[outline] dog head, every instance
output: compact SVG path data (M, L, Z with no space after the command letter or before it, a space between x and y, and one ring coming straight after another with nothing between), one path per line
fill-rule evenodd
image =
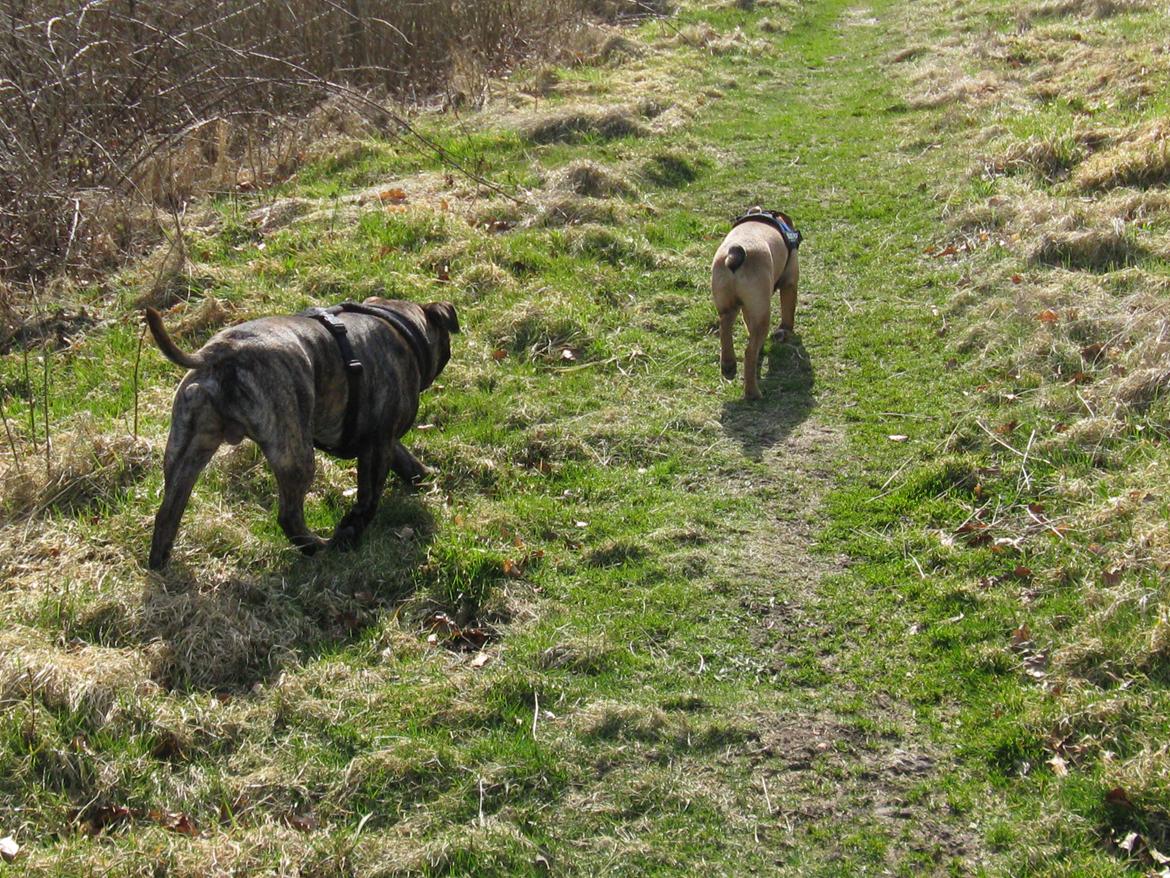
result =
M432 302L421 307L427 320L428 339L433 339L432 348L435 354L435 378L441 373L450 358L450 335L461 333L455 306L448 302Z
M429 385L444 369L450 358L450 335L461 332L454 304L447 302L434 302L422 305L401 300L391 300L376 296L364 299L364 304L371 305L394 310L413 324L425 340L431 352L431 364L434 370L429 377L424 375L424 386Z

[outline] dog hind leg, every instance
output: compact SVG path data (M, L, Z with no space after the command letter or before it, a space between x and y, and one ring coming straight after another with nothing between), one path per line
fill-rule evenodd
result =
M719 310L720 359L721 373L725 379L730 380L736 378L737 364L734 346L734 323L739 309L738 305L732 305Z
M206 396L197 385L192 385L176 399L175 413L164 457L164 500L156 516L148 564L151 569L159 569L166 563L196 480L224 439L221 421L206 405Z
M426 475L428 471L426 466L421 463L400 441L396 441L393 447L391 461L391 466L394 472L407 484L413 486L418 484Z
M749 310L745 305L744 312L744 321L747 326L749 339L746 348L744 362L744 391L746 399L761 399L761 394L758 384L758 374L763 345L768 333L770 317L770 303L766 301L762 307L757 306Z

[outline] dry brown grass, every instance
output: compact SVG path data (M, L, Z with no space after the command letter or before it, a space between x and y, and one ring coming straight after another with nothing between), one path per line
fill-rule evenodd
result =
M1150 3L1103 0L1056 0L1023 6L1017 28L998 30L982 17L990 8L966 2L953 12L982 38L921 50L909 89L917 106L953 105L954 136L969 140L971 126L984 126L974 141L984 155L970 173L995 194L972 200L969 188L956 199L969 202L952 217L953 230L963 242L995 241L1003 249L971 259L973 283L953 301L954 346L974 356L976 369L987 381L978 411L999 420L1005 441L1047 460L1044 486L1071 535L1049 588L1072 589L1082 610L1044 630L1051 646L1045 686L1052 702L1027 717L1037 736L1071 767L1084 768L1146 808L1139 833L1151 846L1164 844L1170 768L1165 741L1152 734L1170 659L1164 572L1170 568L1170 534L1160 487L1170 476L1158 445L1170 418L1170 284L1163 269L1170 245L1165 218L1170 205L1170 129L1161 117L1131 121L1170 81L1157 28L1143 27L1121 43L1112 18L1153 8ZM1072 108L1048 131L1017 121L1058 100ZM1030 438L1015 431L1016 419L1038 425ZM1023 618L1035 613L1032 594L1020 597ZM1041 549L1030 562L1038 568L1049 552Z
M1149 9L1151 5L1147 0L1051 0L1026 7L1020 12L1020 20L1027 21L1048 18L1060 18L1082 16L1100 19L1130 12Z
M1117 145L1094 155L1078 167L1073 179L1075 184L1083 190L1104 190L1121 186L1150 187L1170 184L1170 122L1158 119L1137 126L1119 137Z
M19 625L10 625L0 635L0 703L35 699L51 710L63 710L78 716L85 722L96 726L110 721L121 697L147 694L156 690L147 671L147 657L141 650L108 648L90 645L65 650L48 642L42 632Z
M610 139L630 136L639 138L649 133L637 108L626 107L593 110L584 108L569 109L550 114L539 114L520 130L523 137L535 143L542 144L575 142L587 137Z
M115 495L140 477L153 456L151 446L143 440L124 435L111 435L99 430L92 418L79 417L70 426L59 426L52 437L48 463L44 458L44 451L27 442L17 446L18 459L6 447L0 454L0 523L36 517L52 511L76 512L88 506L112 501Z
M569 192L577 195L595 198L632 195L636 193L636 189L623 174L614 171L596 162L586 159L579 159L555 171L551 176L548 185L552 188Z

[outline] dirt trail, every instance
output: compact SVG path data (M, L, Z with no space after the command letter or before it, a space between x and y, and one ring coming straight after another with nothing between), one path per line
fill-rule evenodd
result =
M829 555L816 545L826 521L822 503L827 493L853 474L846 456L846 427L852 394L875 392L871 383L884 375L859 376L847 350L857 347L882 293L870 261L845 258L847 252L885 244L882 226L858 208L858 199L888 197L900 184L887 167L875 168L883 153L895 151L886 127L842 131L840 119L866 112L880 117L889 96L862 84L863 71L888 52L890 35L879 11L860 6L843 12L833 27L837 44L823 59L806 60L807 71L792 78L787 119L801 119L803 139L789 147L797 157L777 170L794 203L817 200L825 208L802 254L802 292L796 327L808 342L765 348L763 404L728 403L721 419L727 443L735 445L745 467L741 482L722 487L760 497L759 514L722 545L718 566L723 580L739 604L755 645L770 658L764 673L771 710L760 720L758 749L748 755L753 782L766 797L772 848L784 854L776 862L803 872L843 869L865 848L884 851L883 859L893 871L969 870L987 859L973 825L948 811L939 792L939 773L956 758L932 745L907 698L855 684L856 657L870 648L868 634L889 623L860 615L834 615L828 584L847 573L848 558ZM814 177L821 167L835 174L831 181Z

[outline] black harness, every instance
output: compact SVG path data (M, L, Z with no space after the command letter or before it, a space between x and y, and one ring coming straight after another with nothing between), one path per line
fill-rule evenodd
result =
M344 363L347 377L347 403L340 442L331 448L316 442L317 447L339 458L351 458L357 455L356 436L363 365L356 355L349 340L347 326L336 316L340 313L357 313L375 317L389 323L404 337L415 358L420 378L420 391L429 386L432 379L430 354L426 339L416 325L397 312L382 306L347 302L327 308L316 307L307 309L298 315L320 321L334 338Z
M784 239L787 248L790 253L798 249L803 238L801 232L795 228L790 217L778 211L766 211L754 210L738 217L732 222L732 227L753 221L763 223L778 231Z

